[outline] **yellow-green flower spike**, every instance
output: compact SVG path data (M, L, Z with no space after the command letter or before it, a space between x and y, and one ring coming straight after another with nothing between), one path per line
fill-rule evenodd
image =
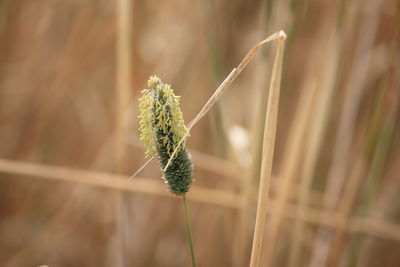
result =
M148 83L149 88L142 91L143 96L139 99L140 117L140 124L139 129L141 133L140 138L144 143L147 149L146 153L146 157L157 154L163 171L174 151L178 149L168 168L164 173L164 178L168 185L170 192L180 196L189 190L192 179L192 164L188 153L185 148L185 139L178 148L178 144L185 135L187 131L179 105L180 97L175 95L171 86L165 84L156 76L150 76Z

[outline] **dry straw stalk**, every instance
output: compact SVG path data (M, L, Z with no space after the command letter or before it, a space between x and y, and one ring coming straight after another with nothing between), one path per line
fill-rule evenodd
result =
M169 198L176 198L166 191L163 184L147 178L138 178L131 182L127 182L127 176L95 171L87 171L68 168L51 166L42 164L0 159L0 173L5 173L26 176L34 178L45 179L73 183L122 191ZM380 219L373 219L356 217L350 219L346 228L348 232L362 233L389 240L400 241L400 228L397 224L386 222ZM207 205L213 205L230 209L240 209L240 198L237 194L225 191L195 186L191 189L191 193L187 196L189 200ZM331 228L336 228L340 219L343 215L336 212L327 211L310 208L304 208L304 222L314 225L321 225ZM294 211L298 208L294 204L288 204L285 214L285 218L294 219L296 215ZM273 217L276 213L275 209L276 203L272 198L270 202L270 208L266 212Z
M233 69L230 73L220 85L214 93L193 120L189 123L187 127L188 129L185 135L177 145L179 147L182 142L186 139L190 132L193 126L199 121L210 111L213 106L221 97L248 64L260 48L265 44L277 39L282 39L282 36L286 36L284 32L280 31L273 34L268 37L253 47L246 55L237 67ZM152 156L128 179L131 180L152 161L156 157ZM176 149L169 158L172 159L178 150ZM171 160L165 165L164 171L168 168ZM272 85L272 79L271 82Z
M281 78L283 56L284 50L284 43L287 35L282 31L277 35L278 44L275 56L270 83L265 126L262 157L262 162L261 173L256 220L255 231L253 241L252 252L251 256L250 267L258 267L260 263L261 248L263 239L265 222L266 218L268 197L272 167L275 142L278 108Z

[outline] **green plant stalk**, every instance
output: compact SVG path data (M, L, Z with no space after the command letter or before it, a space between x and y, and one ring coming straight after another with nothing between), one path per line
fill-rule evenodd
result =
M187 224L188 234L189 244L191 253L192 265L192 267L195 267L196 265L195 255L193 243L192 230L190 218L189 209L186 197L184 194L182 197L184 205L185 218L186 226Z

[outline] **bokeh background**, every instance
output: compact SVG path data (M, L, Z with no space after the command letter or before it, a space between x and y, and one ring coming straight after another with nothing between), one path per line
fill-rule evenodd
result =
M396 0L341 0L331 1L309 0L207 0L203 1L79 0L1 0L0 8L0 266L14 267L37 266L150 266L166 267L191 266L181 199L168 194L155 160L128 183L128 178L145 162L144 149L138 137L138 98L150 75L157 74L182 97L181 104L185 120L190 121L218 86L252 46L278 30L287 32L272 182L261 266L312 266L379 267L400 266L400 162L399 105L400 83L400 2ZM272 61L276 43L272 42L264 46L216 105L193 129L187 145L193 156L196 180L189 195L198 266L248 266L254 226L261 158L262 136Z

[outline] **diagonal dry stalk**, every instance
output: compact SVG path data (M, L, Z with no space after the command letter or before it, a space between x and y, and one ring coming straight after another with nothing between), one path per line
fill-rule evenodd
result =
M260 259L267 209L267 205L272 166L275 142L279 98L281 79L282 65L284 49L284 45L286 37L285 33L282 31L278 33L278 44L275 56L270 83L265 125L264 131L264 135L261 172L256 219L256 223L251 256L250 267L258 267L260 263Z
M221 97L237 77L248 64L262 45L274 40L278 40L278 45L273 66L270 85L264 136L263 157L265 156L262 165L262 174L259 195L259 204L257 209L256 228L254 237L251 262L251 266L258 266L261 250L262 236L263 236L266 213L265 201L268 197L269 187L269 183L271 175L276 130L279 95L281 79L282 65L284 46L286 35L282 30L273 34L253 47L246 55L237 67L233 69L217 89L193 120L189 123L187 131L178 143L177 147L173 152L163 171L165 172L171 164L172 160L182 144L188 136L192 128L200 119L204 117L213 106ZM155 157L153 156L132 176L128 179L130 180L146 166Z
M237 67L232 70L231 72L219 86L217 89L200 111L195 117L188 125L188 129L184 137L180 141L177 146L177 148L181 147L180 146L189 134L193 126L207 114L216 102L217 102L230 86L233 82L248 64L260 48L265 44L274 40L285 38L286 34L282 31L273 34L256 45L249 51ZM152 161L156 156L153 156L146 161L129 179L130 180L132 179ZM169 161L165 167L164 171L168 168L170 164L172 159L176 153L178 149L176 149L171 156Z

